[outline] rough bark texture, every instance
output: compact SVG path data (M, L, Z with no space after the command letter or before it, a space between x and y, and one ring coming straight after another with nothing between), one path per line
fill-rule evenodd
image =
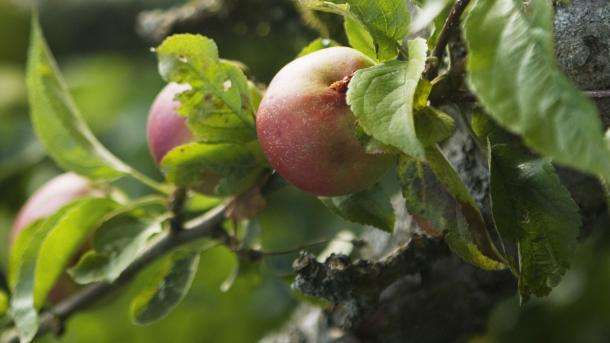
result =
M566 5L557 5L554 24L555 28L557 57L565 72L583 90L595 90L610 89L610 1L604 0L572 0ZM606 127L610 126L610 97L596 100Z

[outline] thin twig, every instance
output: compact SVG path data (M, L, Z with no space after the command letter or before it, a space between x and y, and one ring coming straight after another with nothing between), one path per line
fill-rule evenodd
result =
M325 239L323 240L317 241L301 245L297 247L283 250L265 252L267 251L260 251L261 255L264 256L278 256L290 254L295 253L297 253L304 249L313 247L315 246L329 243L332 239Z
M470 1L471 0L457 0L450 12L444 24L440 34L439 34L437 42L432 54L433 59L430 59L435 63L430 64L425 74L427 80L433 80L438 74L438 69L444 58L446 47L455 28L459 26L459 22L460 18Z
M588 91L583 91L584 94L592 98L610 98L610 90L586 90Z

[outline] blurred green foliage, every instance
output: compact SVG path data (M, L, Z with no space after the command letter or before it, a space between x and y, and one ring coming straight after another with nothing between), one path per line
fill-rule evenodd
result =
M94 132L111 151L143 172L156 178L162 178L148 152L145 129L148 108L163 84L157 72L156 58L148 49L153 45L135 34L135 17L141 10L179 5L183 2L161 1L92 1L86 2L49 0L40 5L41 21L49 42L79 108ZM186 299L164 320L149 326L133 326L129 318L129 303L151 278L152 266L125 289L116 292L89 311L76 315L67 325L66 334L60 338L47 337L43 341L80 342L254 342L286 319L295 303L289 287L291 263L296 253L265 258L262 262L243 266L237 279L228 292L221 291L221 285L233 271L237 262L235 257L223 247L204 252L193 286ZM0 0L0 157L0 246L8 247L7 236L16 212L35 189L60 171L46 156L33 134L29 120L24 77L24 69L29 31L29 15L26 3ZM281 66L294 57L314 35L301 24L298 15L289 2L279 7L283 12L261 24L245 23L241 17L213 18L202 30L218 42L223 57L245 61L249 66L248 73L257 80L268 81ZM315 198L291 188L287 188L268 198L269 205L260 217L261 241L264 250L273 251L290 249L311 241L330 238L339 230L349 228L357 230L357 226L343 222L332 215ZM130 193L141 194L148 191L141 186L127 179L116 183ZM7 247L0 250L0 265L5 271ZM273 25L283 25L290 30L275 30Z
M537 299L521 305L516 297L499 304L490 318L488 332L485 337L473 338L472 343L546 342L560 342L601 343L610 341L610 298L607 293L610 288L610 236L606 227L597 227L597 234L578 247L573 265L557 288L552 291L548 298Z

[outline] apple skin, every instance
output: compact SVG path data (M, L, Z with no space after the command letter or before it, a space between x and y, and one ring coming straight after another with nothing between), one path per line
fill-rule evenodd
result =
M270 163L281 176L302 190L321 196L337 196L364 190L379 180L392 164L394 157L382 154L366 154L355 133L356 120L345 100L345 91L330 85L352 75L356 70L372 66L374 62L359 51L345 47L332 47L311 53L293 61L280 70L271 82L258 109L256 121L257 132L262 148Z
M185 91L192 88L187 84L172 83L167 84L160 92L155 99L149 111L147 130L147 138L150 151L157 165L159 165L166 154L173 149L178 146L196 141L195 137L188 127L186 118L179 115L177 112L180 102L176 100L176 96ZM222 176L207 172L201 174L201 179L206 181L195 191L209 195L214 195L214 190Z
M178 114L177 110L181 103L174 98L179 94L190 89L190 85L172 83L167 84L160 92L155 99L150 109L148 118L147 131L147 138L150 151L157 164L159 164L163 158L169 151L178 146L184 144L194 141L194 136L187 126L186 119Z
M27 201L18 213L11 230L11 243L22 230L35 220L47 217L53 214L62 207L74 200L88 196L99 194L91 185L90 181L74 173L64 173L53 178L38 189Z
M92 196L102 196L101 192L93 187L89 180L73 173L65 173L57 176L50 180L39 188L27 201L18 213L10 232L10 244L12 245L20 232L30 224L36 220L50 216L64 206L77 199ZM73 293L78 287L66 274L62 274L49 294L48 298L51 303L57 303L68 295ZM85 251L88 245L86 244L82 251Z

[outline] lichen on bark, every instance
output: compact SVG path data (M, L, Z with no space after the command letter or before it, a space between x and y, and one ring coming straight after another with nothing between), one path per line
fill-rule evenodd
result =
M573 0L568 3L562 4L556 6L554 23L557 58L565 73L583 90L610 90L610 1L604 0ZM606 127L610 126L610 98L595 99L603 121Z

